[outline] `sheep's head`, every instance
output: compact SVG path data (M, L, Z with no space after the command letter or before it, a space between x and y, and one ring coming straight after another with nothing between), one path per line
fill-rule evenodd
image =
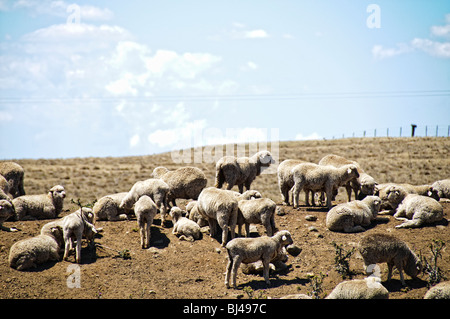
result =
M406 274L413 278L417 278L418 275L422 272L423 268L423 267L422 263L419 257L411 251L411 253L406 263L406 267L404 269Z
M121 209L131 209L133 205L136 201L133 196L128 193L123 199L120 204L119 207Z
M243 194L238 196L240 200L244 199L246 200L257 199L262 198L262 196L258 191L254 190L249 190L243 193Z
M396 209L406 196L407 194L405 190L401 187L397 186L390 186L386 191L385 197L384 195L382 199L382 200L388 202L394 210L395 209Z
M14 215L15 214L15 210L14 207L10 201L6 200L0 200L0 223L5 220Z
M280 242L282 246L286 246L291 245L293 244L293 240L291 235L289 231L285 230L282 230L275 234L274 237L278 237L280 238Z
M427 192L427 196L432 198L438 201L440 200L440 198L437 190L436 190L431 186L430 186Z
M260 163L260 165L264 167L269 167L271 164L275 164L275 162L270 152L268 151L262 151L256 154L258 158L258 163Z
M169 214L171 216L172 220L176 222L176 221L182 217L183 213L183 211L179 208L175 206L176 207L172 207Z
M66 193L64 187L60 185L56 185L49 190L49 196L55 200L61 201L66 197Z
M380 211L381 205L382 202L380 198L376 196L367 196L364 200L369 206L370 207L373 214L373 218L376 218L379 211Z
M158 166L160 167L157 167L153 170L152 175L153 178L160 178L169 171L166 167Z
M359 178L360 174L359 173L356 165L352 164L351 164L347 166L347 170L346 172L349 178L350 179Z

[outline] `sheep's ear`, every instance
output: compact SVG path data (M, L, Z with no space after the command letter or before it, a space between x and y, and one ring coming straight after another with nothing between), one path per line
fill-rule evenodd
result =
M348 168L347 173L350 174L351 174L352 170L351 168Z
M282 237L282 241L287 241L287 239L286 235L283 235Z

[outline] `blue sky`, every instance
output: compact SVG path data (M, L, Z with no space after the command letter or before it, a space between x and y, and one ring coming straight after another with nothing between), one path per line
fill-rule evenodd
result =
M366 129L370 137L376 128L379 136L389 128L393 136L403 127L403 135L410 133L410 123L418 124L422 135L425 124L434 135L436 124L445 136L450 120L450 1L96 1L53 1L19 0L0 2L0 159L146 155L194 146L230 142L249 142L277 138L284 140L361 136ZM369 4L376 4L379 11L367 11ZM377 22L379 27L369 28L370 22Z

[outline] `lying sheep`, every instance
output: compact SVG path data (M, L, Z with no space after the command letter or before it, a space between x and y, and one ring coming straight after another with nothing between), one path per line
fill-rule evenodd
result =
M327 206L330 210L332 205L331 201L334 189L336 189L353 179L360 177L356 166L352 164L336 168L332 166L321 166L311 163L303 163L293 167L294 182L295 182L293 194L294 200L294 208L299 208L299 194L301 190L304 190L306 194L305 203L309 206L307 191L325 191L327 198Z
M266 198L257 198L259 199L241 200L238 203L238 208L239 208L237 221L238 229L238 236L241 237L242 235L242 224L243 226L245 223L246 235L248 238L250 235L250 224L261 224L265 226L266 232L268 236L272 236L276 228L274 219L275 213L277 206L275 202L270 199Z
M366 230L362 226L368 227L377 217L381 204L381 199L376 196L368 196L361 201L357 200L350 202L341 204L334 207L328 212L326 219L326 225L328 229L332 231L350 233L362 232Z
M167 198L170 188L165 182L159 179L148 179L144 181L140 181L136 182L128 193L124 198L121 203L119 207L122 209L131 209L141 196L146 195L150 197L153 200L157 207L161 216L162 225L165 224L168 205Z
M402 285L406 286L403 275L403 271L413 278L417 278L417 276L422 270L422 265L418 257L408 246L405 242L393 236L385 234L372 234L364 237L361 240L358 247L360 253L364 260L365 267L379 263L387 263L389 272L388 275L388 281L391 281L393 267L395 266L399 271Z
M292 169L296 166L302 163L306 162L302 160L289 159L282 162L278 167L277 173L280 192L283 198L283 203L288 206L290 205L290 201L289 192L293 187L295 183L293 174Z
M12 201L13 197L9 192L10 190L9 184L7 180L1 175L0 176L0 201L1 199L5 199L11 201Z
M334 289L325 299L389 299L389 291L380 283L375 280L378 278L369 277L369 278L358 280L345 281L338 284Z
M406 221L402 224L395 227L398 228L416 228L420 227L425 224L431 224L435 222L441 221L443 218L443 207L439 202L432 198L424 196L414 194L410 194L406 196L398 207L396 212L393 216L398 220Z
M150 197L146 195L140 197L138 201L135 204L135 212L140 232L141 245L142 249L150 248L151 232L151 226L153 223L154 217L156 216L158 209L156 205Z
M16 213L16 218L19 220L51 219L57 218L63 207L63 202L66 195L64 187L60 185L56 185L49 190L48 194L34 195L25 195L13 199L13 203Z
M446 179L444 180L436 181L436 182L432 184L432 187L435 192L436 192L438 197L441 198L445 198L450 199L450 179Z
M24 186L24 171L22 167L18 164L13 162L0 162L0 174L8 181L9 187L9 192L13 198L25 195Z
M207 179L204 173L200 169L193 167L183 167L171 172L166 167L158 167L154 169L152 176L155 178L159 178L169 185L170 190L168 194L168 202L175 206L176 206L176 199L190 199L197 200L200 193L207 186Z
M102 221L102 220L109 221L119 221L128 219L128 215L134 211L132 209L128 209L124 208L122 209L119 207L122 201L128 193L123 191L122 193L118 193L105 196L99 199L94 205L93 210L95 216L95 220Z
M192 242L198 240L202 238L200 227L197 223L187 218L182 216L183 212L179 207L173 207L170 212L170 215L174 224L172 233L177 236L180 240L184 240Z
M98 231L92 223L94 219L94 215L92 209L83 207L75 212L68 215L61 220L64 238L65 248L63 259L66 260L68 259L69 252L72 248L75 240L76 240L76 263L81 264L81 246L83 234L88 240L92 241L94 236Z
M439 200L439 197L437 191L433 189L432 185L413 185L406 183L399 184L393 183L387 183L383 184L377 185L376 190L376 195L383 199L388 194L386 194L389 189L394 186L395 187L402 188L406 194L415 194L419 195L426 196ZM385 204L388 208L391 206Z
M41 229L41 233L38 236L18 241L11 246L9 256L9 266L21 271L37 267L37 265L45 263L49 261L59 261L61 257L59 253L64 242L62 232L60 226L48 223Z
M186 205L186 209L188 216L189 219L195 222L201 227L207 226L208 224L208 220L201 215L198 211L197 206L197 201L192 201Z
M244 193L244 185L248 191L249 190L253 181L254 181L256 177L260 175L263 169L268 167L275 162L274 161L270 152L266 151L261 151L250 157L242 157L226 156L220 159L216 164L216 170L215 187L220 189L225 183L227 189L230 190L237 184L240 193Z
M15 231L19 231L15 228L9 228L2 225L4 221L5 221L9 218L15 215L15 211L13 206L11 202L8 200L3 199L1 200L0 201L0 230L11 232Z
M440 283L428 290L424 297L424 299L450 299L450 281L448 281Z
M293 243L291 235L287 230L282 230L271 237L247 238L237 238L230 241L226 246L228 254L228 261L225 282L226 287L230 289L230 275L232 279L232 285L235 289L237 287L236 282L237 272L241 263L247 264L262 260L264 269L263 273L266 284L270 286L269 275L269 265L271 260L281 253L282 248Z
M269 274L274 272L278 272L286 270L289 267L285 264L288 260L288 255L285 247L282 247L280 253L275 256L270 262L269 267ZM263 275L264 269L262 260L258 260L257 262L242 265L242 271L244 274Z

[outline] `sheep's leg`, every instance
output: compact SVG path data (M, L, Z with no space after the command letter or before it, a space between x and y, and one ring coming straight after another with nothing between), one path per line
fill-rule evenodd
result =
M293 190L293 208L298 208L299 206L299 198L300 192L303 187L303 185L299 183L296 183Z
M81 236L77 236L76 254L76 261L79 265L81 262L81 250L82 234Z
M240 184L238 185L239 191L240 192L238 193L243 194L244 190L244 184Z
M250 237L250 225L249 223L245 223L246 237Z
M283 201L284 205L288 206L290 205L289 200L289 191L290 189L282 185L281 187L280 185L280 191L283 198Z
M406 219L407 221L400 225L397 225L396 227L397 229L402 228L417 228L422 226L423 222L421 219L417 219L409 220Z
M67 260L68 258L69 252L71 248L71 239L70 237L66 237L64 238L65 242L65 249L64 253L63 260Z
M346 185L345 186L347 192L348 198L348 202L352 201L351 200L352 192L352 187L348 184ZM355 195L355 201L357 198L355 193Z
M268 258L262 260L263 264L263 273L264 279L267 285L270 286L269 274L270 270L270 259Z
M237 286L237 272L242 261L242 259L240 256L236 256L233 261L232 269L231 273L232 281L233 279L233 284L232 284L235 289Z
M229 231L227 226L225 225L222 229L222 241L221 246L224 247L226 246L228 235L228 231Z
M392 277L392 272L394 265L393 263L388 263L388 281L390 281Z
M327 203L327 207L329 211L332 207L332 200L333 192L332 187L327 187L326 189Z
M403 286L406 286L405 280L404 279L402 267L398 268L400 267L397 267L399 271L400 275L401 282Z
M228 256L228 262L226 270L225 283L227 289L231 288L230 287L229 282L232 269L233 264L233 260L229 254Z

